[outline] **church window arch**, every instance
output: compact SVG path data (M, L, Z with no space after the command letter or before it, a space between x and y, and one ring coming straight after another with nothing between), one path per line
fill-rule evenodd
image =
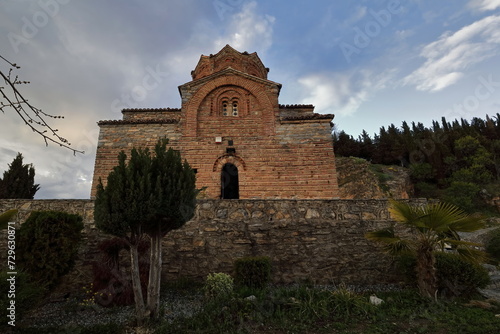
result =
M221 105L222 112L222 116L239 116L239 99L235 98L231 99L232 100L224 99L222 101L222 107Z
M238 116L238 101L233 101L232 104L232 116Z
M223 100L222 103L222 115L224 116L228 116L230 112L230 106L229 101L225 100Z

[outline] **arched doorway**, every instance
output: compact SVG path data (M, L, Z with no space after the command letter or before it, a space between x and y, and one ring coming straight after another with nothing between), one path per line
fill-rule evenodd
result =
M234 164L230 163L226 163L223 167L221 173L221 199L239 199L239 187L238 172L238 168Z

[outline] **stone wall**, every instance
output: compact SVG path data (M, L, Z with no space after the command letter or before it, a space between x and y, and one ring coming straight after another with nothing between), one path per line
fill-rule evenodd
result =
M163 273L166 279L172 280L182 277L202 279L210 272L222 272L231 273L234 260L244 256L269 255L273 264L273 280L277 283L290 283L308 280L321 284L345 282L349 284L380 284L392 282L397 279L392 271L390 259L381 254L375 245L364 238L366 232L386 226L390 221L385 200L199 200L195 217L179 230L172 231L164 239ZM32 210L58 210L82 214L85 223L84 242L80 249L76 268L65 279L66 285L73 288L90 283L92 262L99 260L97 244L108 237L96 229L93 220L93 202L89 200L0 200L0 212L15 208L19 208L19 221L23 222ZM0 268L5 268L7 231L0 231Z

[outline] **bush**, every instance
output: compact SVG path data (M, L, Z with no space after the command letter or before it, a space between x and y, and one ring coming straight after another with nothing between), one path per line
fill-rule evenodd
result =
M18 247L18 251L19 265L34 281L44 285L50 289L56 286L60 278L71 270L74 264L81 239L81 232L83 228L82 216L63 212L49 211L33 211L29 217L19 230L17 243Z
M473 212L476 207L478 196L477 196L480 190L479 186L473 183L460 181L453 181L450 186L445 190L444 199L447 202L455 205L467 212Z
M500 229L497 229L493 231L491 239L486 243L486 251L490 256L492 260L496 263L500 263Z
M456 296L469 295L475 292L479 288L484 288L489 284L490 280L488 271L479 264L473 264L463 259L456 254L450 253L437 253L436 259L436 263L439 286L446 294Z
M489 275L486 269L479 265L470 263L453 253L436 252L436 266L438 282L438 288L441 293L447 296L466 296L475 292L479 288L483 288L490 283ZM398 265L409 284L416 286L416 273L415 271L416 261L415 257L409 256L403 256L398 261Z
M269 257L247 257L245 258L237 259L234 266L235 270L235 280L238 285L246 286L252 288L263 288L269 283L271 275L271 263Z
M203 289L207 297L212 298L224 298L229 296L232 294L234 287L234 281L232 277L224 273L212 273L207 276L206 282Z

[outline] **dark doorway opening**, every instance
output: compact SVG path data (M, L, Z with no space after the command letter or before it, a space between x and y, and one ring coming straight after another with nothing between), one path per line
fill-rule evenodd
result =
M222 168L221 177L221 199L239 199L239 186L238 173L238 169L235 165L230 163L226 163Z

